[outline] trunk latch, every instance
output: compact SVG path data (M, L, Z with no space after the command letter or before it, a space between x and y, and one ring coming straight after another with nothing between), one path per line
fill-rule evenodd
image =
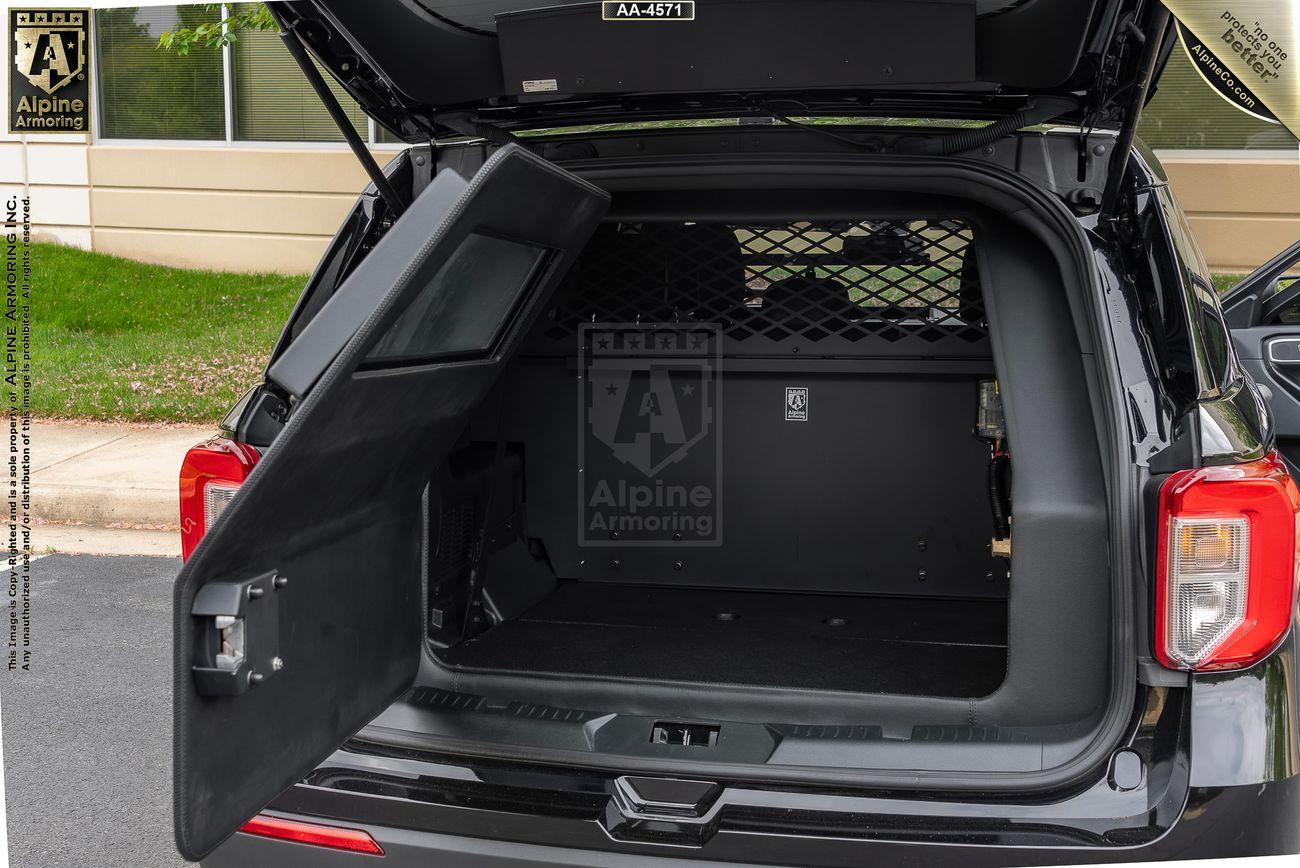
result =
M716 745L720 732L720 725L665 721L659 721L652 726L651 743L681 746L712 747Z
M701 846L716 833L720 809L719 798L723 791L717 783L694 780L623 776L614 780L612 794L603 818L603 823L611 836L617 840L657 843L676 846Z
M279 593L288 582L274 572L269 572L241 582L211 582L201 587L195 596L190 613L201 621L197 627L195 662L192 668L196 689L200 695L237 695L277 673L285 666L279 654Z

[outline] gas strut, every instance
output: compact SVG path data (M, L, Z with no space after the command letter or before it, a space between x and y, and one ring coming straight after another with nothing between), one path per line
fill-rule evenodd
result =
M1112 153L1099 211L1099 218L1104 219L1112 216L1118 204L1120 193L1139 119L1156 70L1169 26L1171 16L1167 8L1161 3L1156 3L1143 44L1143 52L1139 64L1138 75L1129 97L1129 104Z
M402 201L376 162L308 54L301 36L293 25L287 25L281 20L280 36L287 49L304 74L340 131L349 146L366 171L380 196L385 202L394 220L405 210Z

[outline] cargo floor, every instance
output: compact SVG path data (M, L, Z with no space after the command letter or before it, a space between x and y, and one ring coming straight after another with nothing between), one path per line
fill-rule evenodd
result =
M479 637L440 653L446 664L467 668L664 681L707 682L753 686L958 697L987 696L1003 682L1006 663L1006 601L823 595L672 588L590 583L566 583L520 617L496 626Z

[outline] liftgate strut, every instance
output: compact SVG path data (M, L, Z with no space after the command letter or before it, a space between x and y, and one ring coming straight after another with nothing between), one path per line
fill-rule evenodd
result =
M1161 54L1161 48L1170 29L1171 14L1162 4L1157 4L1150 18L1136 80L1129 95L1129 104L1112 153L1099 211L1102 219L1113 217L1118 206L1123 181L1141 113L1151 86Z
M393 219L397 218L405 208L402 201L356 131L351 122L309 56L301 36L292 24L287 26L281 21L281 38L293 58L301 69L345 139L347 143L369 176L379 195L387 205Z

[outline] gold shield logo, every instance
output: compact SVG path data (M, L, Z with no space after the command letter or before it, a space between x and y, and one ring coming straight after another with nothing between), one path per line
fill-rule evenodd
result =
M85 13L81 11L50 11L16 12L14 32L15 46L15 64L19 72L33 85L51 95L66 85L84 76L86 46L85 41Z

